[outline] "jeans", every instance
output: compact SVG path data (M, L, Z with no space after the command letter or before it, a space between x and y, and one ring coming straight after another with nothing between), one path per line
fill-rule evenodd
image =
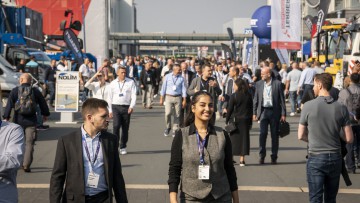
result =
M309 190L309 199L310 203L322 203L323 201L326 203L335 203L339 187L340 176L342 167L342 158L341 153L328 153L324 154L311 155L310 153L307 163L307 178Z
M222 110L224 109L222 109L224 102L219 100L218 99L217 106L218 104L217 108L217 112L218 111L221 116L222 114Z
M278 135L280 121L280 117L274 115L274 111L271 109L264 109L264 110L261 116L260 123L260 128L259 149L259 154L260 158L264 159L266 156L266 143L268 132L268 126L270 125L272 145L272 150L271 159L273 160L277 160L278 155L279 141L279 133Z
M355 156L358 156L359 154L359 147L358 147L360 143L360 126L358 125L354 126L352 126L352 129L354 137L354 142L349 144L346 144L347 152L348 152L346 156L346 165L347 169L352 170L356 169Z
M44 125L43 124L43 118L41 114L41 110L39 106L40 105L37 105L36 110L37 124L35 125L40 126Z
M89 91L89 89L85 87L84 88L81 99L83 103L84 102L85 102L88 97Z
M300 96L297 95L297 91L290 91L289 94L291 106L291 113L295 113L296 112L296 108L300 108L301 101Z
M119 138L120 142L120 149L126 148L128 140L128 133L129 129L130 121L131 114L128 114L128 112L129 106L125 105L112 105L113 117L113 134L117 136ZM120 138L120 128L122 129L121 136Z

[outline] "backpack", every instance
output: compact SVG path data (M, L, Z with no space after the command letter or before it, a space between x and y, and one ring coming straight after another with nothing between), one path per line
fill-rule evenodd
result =
M356 116L357 120L360 116L359 117L360 107L360 95L356 93L352 94L348 87L346 89L349 94L349 98L347 102L347 106L350 116L350 120L353 121L358 122L355 119Z
M20 86L18 89L18 99L15 104L15 111L24 116L31 116L36 114L36 108L37 106L34 94L33 93L33 89L31 86L27 87Z

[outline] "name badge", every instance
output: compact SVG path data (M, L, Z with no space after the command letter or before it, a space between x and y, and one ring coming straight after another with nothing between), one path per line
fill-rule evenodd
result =
M151 81L150 77L147 77L147 82L150 82Z
M119 97L123 97L124 95L125 94L121 93L120 92Z
M95 173L91 172L90 172L88 176L87 183L87 187L96 188L98 187L99 179L99 175Z
M204 89L203 92L207 92L208 91Z
M176 86L173 86L172 90L173 88L173 91L176 91Z
M210 166L208 165L201 165L199 166L198 175L198 179L203 180L209 180L210 172Z

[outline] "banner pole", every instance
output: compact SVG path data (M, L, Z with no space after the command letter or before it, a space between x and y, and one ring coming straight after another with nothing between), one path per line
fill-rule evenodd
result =
M303 22L304 14L304 9L303 11L304 7L304 3L306 2L302 3L304 2L301 2L301 23L302 21L301 26L302 24L301 29L301 62L303 62L303 55L304 57L303 51L304 39L303 35L304 33L303 34L304 28L303 29L304 25L303 27L304 20Z

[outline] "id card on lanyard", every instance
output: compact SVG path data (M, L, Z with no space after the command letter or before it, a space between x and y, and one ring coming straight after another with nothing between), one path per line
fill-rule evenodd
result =
M207 138L201 141L198 133L196 130L196 134L197 140L198 148L200 159L200 164L198 168L198 179L203 180L208 180L210 177L210 166L205 164L204 154L204 150L207 140Z
M86 141L86 140L83 136L83 143L87 158L89 162L90 168L89 166L90 170L86 183L86 185L87 187L96 188L98 187L99 179L100 176L93 171L93 166L96 162L100 151L100 146L101 142L100 139L99 139L95 154L94 153L94 158L92 162L90 155L90 154Z
M177 90L176 83L178 79L177 75L176 77L175 75L176 79L175 81L172 77L173 85L174 85L172 89L174 90L172 91L176 91Z
M119 97L123 97L124 95L123 90L126 80L124 80L123 85L120 87L119 81L118 83L120 94L119 92Z
M202 91L206 92L209 91L205 88L208 87L209 80L205 81L205 86L203 82L202 83L202 78L200 81L201 85L202 89L203 87Z
M151 73L146 73L147 78L147 82L151 82Z

